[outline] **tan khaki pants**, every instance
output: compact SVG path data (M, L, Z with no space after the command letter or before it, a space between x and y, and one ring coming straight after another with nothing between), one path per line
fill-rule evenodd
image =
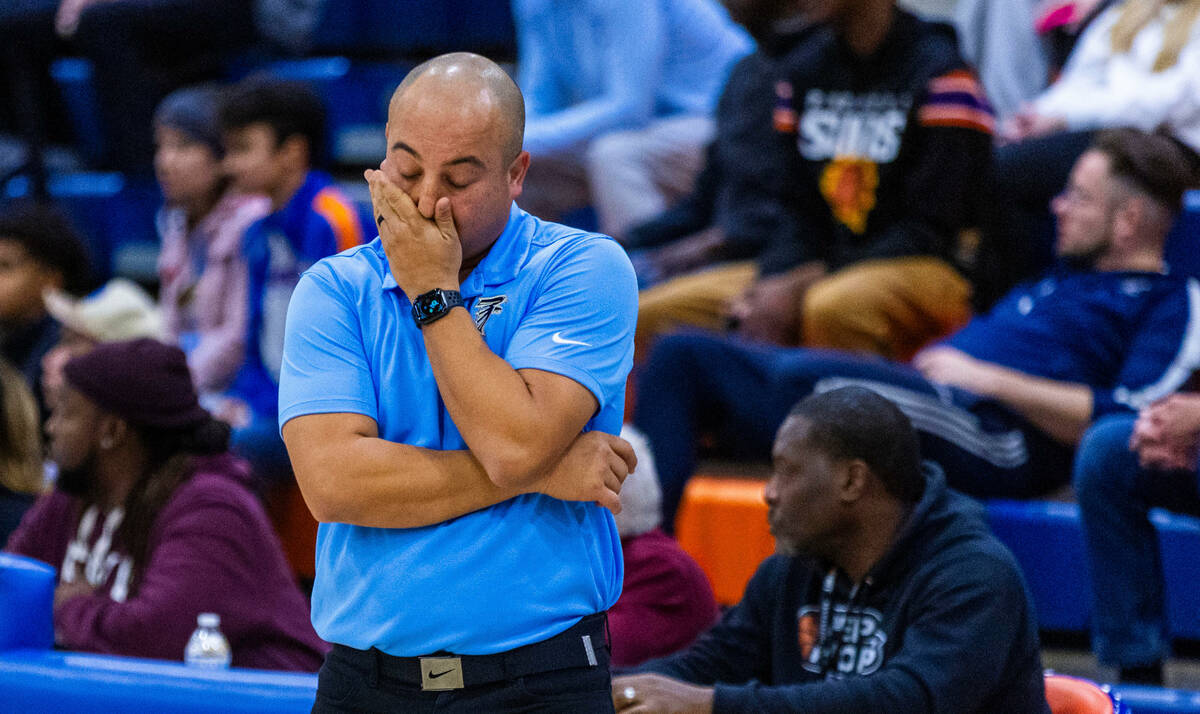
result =
M842 269L813 284L805 295L802 314L803 343L808 346L867 352L907 361L922 346L959 328L970 318L970 284L948 264L934 257L914 257L865 261ZM724 329L725 303L743 293L757 278L757 269L752 261L717 266L651 287L641 293L637 331L638 360L643 359L655 338L684 326L715 330Z

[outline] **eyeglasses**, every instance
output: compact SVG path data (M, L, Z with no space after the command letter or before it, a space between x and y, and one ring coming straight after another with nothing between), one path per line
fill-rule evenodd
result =
M1069 184L1066 188L1055 197L1057 200L1074 205L1082 205L1098 203L1101 198L1074 185Z

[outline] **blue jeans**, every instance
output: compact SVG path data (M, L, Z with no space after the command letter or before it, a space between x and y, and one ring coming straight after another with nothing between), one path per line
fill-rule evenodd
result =
M1158 662L1169 655L1169 634L1165 610L1164 581L1157 534L1148 517L1152 507L1168 507L1173 511L1200 515L1200 503L1195 472L1152 472L1139 467L1137 456L1128 448L1135 418L1134 414L1108 416L1095 423L1084 436L1076 455L1074 482L1080 509L1093 595L1093 647L1101 663L1125 668Z

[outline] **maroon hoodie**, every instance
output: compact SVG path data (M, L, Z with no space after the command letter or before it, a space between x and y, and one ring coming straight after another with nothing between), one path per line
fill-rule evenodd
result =
M145 565L135 592L129 592L131 563L121 543L111 542L121 514L104 513L56 490L44 496L28 511L6 545L6 550L41 560L60 569L60 580L77 574L96 586L95 594L69 599L55 608L54 621L59 644L75 650L180 661L199 612L215 612L221 617L220 628L231 645L233 666L277 670L317 671L328 647L315 633L309 621L309 607L285 561L280 544L260 503L248 487L249 470L245 463L229 455L198 459L196 474L178 487L152 526Z

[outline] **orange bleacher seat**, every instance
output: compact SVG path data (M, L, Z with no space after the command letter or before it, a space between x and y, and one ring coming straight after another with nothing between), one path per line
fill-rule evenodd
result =
M1079 678L1047 672L1044 679L1047 702L1052 714L1113 714L1129 711L1118 706L1106 691L1093 682Z
M696 475L691 478L686 486L675 525L676 537L681 545L700 565L708 577L718 602L723 605L731 605L740 601L746 585L760 563L775 551L775 543L767 524L767 508L763 498L765 480L756 478L704 475Z
M317 524L306 504L294 479L275 485L266 496L266 508L278 534L287 560L293 572L300 581L311 583L315 575L315 553Z

